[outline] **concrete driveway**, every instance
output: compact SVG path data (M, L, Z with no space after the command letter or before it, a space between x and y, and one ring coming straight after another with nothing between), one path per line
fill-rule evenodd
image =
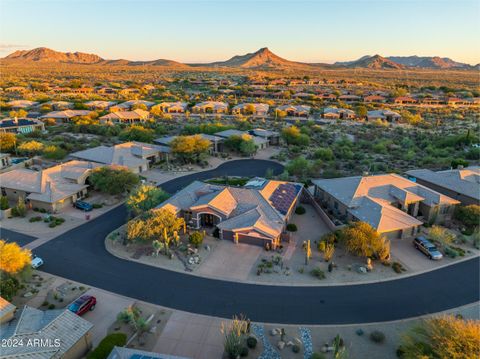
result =
M120 295L95 288L94 288L87 291L85 294L95 296L97 300L97 303L94 310L86 313L82 317L93 324L94 326L92 330L92 343L95 348L101 340L107 335L108 328L113 324L117 317L118 313L135 302L131 299Z
M234 242L226 240L222 240L216 247L213 253L210 254L204 263L202 263L196 272L197 274L212 278L220 278L228 280L246 280L250 272L252 267L256 262L263 251L263 247L240 243L236 245Z

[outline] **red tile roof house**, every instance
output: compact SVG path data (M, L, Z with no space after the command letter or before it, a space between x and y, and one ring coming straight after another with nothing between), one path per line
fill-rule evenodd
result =
M216 185L195 181L177 193L157 207L169 209L185 219L189 226L196 229L207 228L217 228L219 238L236 242L275 248L280 245L281 241L289 237L286 231L286 225L294 211L303 189L303 184L269 180L255 178L242 187L237 187Z
M331 107L329 108L324 108L322 116L322 118L331 119L354 119L356 116L355 112L351 110L347 109Z
M153 105L154 107L155 103L150 101L142 100L130 100L117 105L112 106L109 108L110 112L125 111L127 111L132 110L134 106L139 105L145 105L147 109L150 109Z
M287 116L302 117L308 117L308 116L310 112L311 108L310 106L302 105L284 105L277 107L276 111L282 111L286 112Z
M401 96L403 97L398 97L394 99L394 103L397 104L416 104L417 102L417 100L411 97L407 96Z
M349 103L354 102L358 102L362 100L363 99L359 96L355 95L342 95L338 97L338 100L341 101Z

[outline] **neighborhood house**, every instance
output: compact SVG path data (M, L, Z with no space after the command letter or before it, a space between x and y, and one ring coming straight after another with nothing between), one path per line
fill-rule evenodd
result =
M242 187L236 187L216 185L195 181L157 207L170 209L179 216L183 217L190 227L197 229L208 227L216 228L220 239L263 246L274 248L280 245L281 241L288 238L285 228L295 208L303 188L302 184L255 178Z
M71 157L82 160L89 161L105 165L126 167L127 168L134 173L140 173L148 170L151 166L153 164L167 157L170 150L168 147L138 142L126 142L126 143L115 145L111 147L105 146L103 145L77 152L71 154Z
M423 169L407 171L406 174L417 182L443 194L460 201L464 205L469 205L473 204L480 205L480 167L476 166L470 166L472 167L454 169L435 172L427 169Z
M100 117L99 119L101 123L131 123L144 122L149 118L150 114L149 112L141 109L137 109L132 111L122 111L112 112L106 115Z
M0 180L1 192L3 196L7 196L11 201L18 201L19 197L23 199L34 208L42 208L51 212L55 212L73 204L77 200L82 198L86 195L88 186L88 178L94 167L100 166L91 162L79 161L69 161L69 162L38 171L24 168L20 169L15 169L6 173L0 174Z
M318 179L313 181L315 188L314 196L317 202L335 218L343 222L356 221L367 222L379 232L391 239L409 237L415 235L419 226L426 222L447 221L451 219L455 207L459 202L424 186L418 184L396 174L384 174L386 175L359 176L329 179Z

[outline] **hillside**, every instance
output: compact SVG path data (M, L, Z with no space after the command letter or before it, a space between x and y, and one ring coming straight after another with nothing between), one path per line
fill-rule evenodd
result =
M442 58L437 56L431 57L407 56L392 56L387 58L397 63L401 64L405 66L423 68L449 69L456 68L470 68L471 66L467 64L458 62L446 57Z
M70 63L81 64L94 64L103 61L103 59L97 55L78 52L73 53L67 52L65 53L52 50L44 47L40 47L32 50L22 50L16 51L4 58L7 60L25 61L46 62Z
M379 55L375 55L373 56L365 56L355 61L340 63L335 63L335 65L340 66L344 66L350 68L356 68L379 69L404 69L405 66L392 61Z
M270 69L293 68L311 66L315 66L311 64L295 62L284 59L275 54L265 47L260 49L256 52L243 55L237 55L226 61L216 62L207 64L203 64L204 66L221 67L233 67L249 69Z

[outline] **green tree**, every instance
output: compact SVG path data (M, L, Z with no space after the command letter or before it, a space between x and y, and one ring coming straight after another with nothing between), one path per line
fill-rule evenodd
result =
M239 150L242 155L248 156L253 154L257 151L257 147L252 138L248 139L243 139L241 143L240 144Z
M170 147L172 152L183 161L186 163L198 162L203 154L206 154L209 150L211 146L211 141L204 139L199 135L193 135L191 136L178 136L171 142Z
M18 273L31 263L31 254L30 250L21 248L16 242L10 242L8 243L4 240L0 240L0 271L13 275Z
M310 173L311 167L311 165L309 161L303 157L297 157L289 162L285 167L289 174L292 175L299 177L300 179L304 179L308 177Z
M314 156L316 159L320 159L324 161L331 161L334 159L334 155L332 150L329 148L319 148L314 152Z
M451 316L441 316L427 319L422 322L403 335L402 339L402 343L399 349L400 358L407 359L428 358L437 359L463 359L478 358L480 351L480 321L476 320L465 320Z
M480 205L469 205L467 206L457 206L455 213L455 218L462 222L465 226L469 228L473 228L479 226L480 216Z
M152 185L142 184L133 190L126 201L126 205L129 211L134 214L137 215L147 211L153 208L167 199L170 196L160 188Z
M133 125L128 127L121 132L119 136L121 140L128 141L136 141L149 143L153 141L155 134L153 130L146 128L140 125Z
M382 260L389 260L390 250L390 242L376 231L372 226L365 222L354 222L340 232L339 235L340 239L344 242L348 251L358 256L378 258Z
M129 191L139 183L139 176L124 168L100 167L94 169L90 177L90 181L94 187L96 189L109 194L113 195L125 193Z
M171 242L176 239L180 230L185 224L184 219L177 216L177 215L172 209L162 208L148 211L139 217L128 222L127 227L127 239L132 240L149 241L160 240L164 243L165 253L166 254Z
M3 152L12 152L15 148L17 140L16 135L12 133L0 133L0 151Z
M44 147L43 143L33 140L31 141L25 142L21 144L18 148L20 152L26 153L30 155L36 154L40 153L43 149Z
M360 105L356 107L356 112L357 116L361 118L365 118L366 117L368 112L367 107L363 105Z
M196 232L191 233L189 237L189 242L197 248L201 245L204 239L204 233L199 231L194 231Z
M56 160L60 160L66 157L67 153L64 149L61 148L54 145L48 145L50 146L46 146L43 150L43 156L48 159Z
M5 210L9 208L9 204L8 197L6 196L0 196L0 210Z

